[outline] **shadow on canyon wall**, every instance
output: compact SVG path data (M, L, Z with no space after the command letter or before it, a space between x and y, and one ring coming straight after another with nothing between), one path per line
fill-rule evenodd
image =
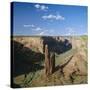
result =
M43 43L43 48L45 48L46 43L47 44L49 48L49 51L54 52L58 54L64 53L65 52L71 49L72 48L72 44L68 41L70 40L65 39L64 41L60 40L58 39L60 38L56 38L59 40L56 40L55 38L47 36L48 37L44 37L44 35L42 38L44 42ZM44 51L45 49L43 49L43 53Z
M13 77L15 77L22 74L27 74L27 73L36 71L41 69L45 67L41 65L41 63L44 59L44 55L38 52L38 53L31 50L30 48L24 47L24 45L16 41L12 40L11 43L12 49L11 47L12 52L11 50L12 62L11 60L12 64L11 62L13 70Z

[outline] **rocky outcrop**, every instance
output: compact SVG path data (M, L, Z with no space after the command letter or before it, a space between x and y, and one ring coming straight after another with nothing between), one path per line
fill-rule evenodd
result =
M35 37L21 36L15 36L13 39L18 42L22 43L24 46L25 47L29 48L36 51L43 53L43 40L39 37Z
M46 76L48 76L54 72L55 68L55 53L53 51L53 53L49 51L48 46L49 45L45 45L45 72Z

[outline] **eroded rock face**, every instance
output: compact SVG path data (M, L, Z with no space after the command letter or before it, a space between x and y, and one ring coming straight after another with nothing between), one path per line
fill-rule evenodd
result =
M46 76L50 75L50 54L48 49L48 45L45 45L45 72Z
M20 56L26 56L25 61L25 63L27 58L27 63L30 59L31 60L30 64L32 61L33 60L35 62L39 60L45 60L45 66L43 70L42 71L44 72L40 72L40 76L44 76L44 77L43 80L41 79L43 78L36 80L39 82L40 80L44 83L42 84L48 83L44 79L45 79L45 76L48 75L46 76L50 75L51 80L50 85L51 83L51 82L55 84L53 84L54 86L57 82L57 85L62 84L60 85L69 84L75 84L72 82L76 81L74 79L74 75L78 75L81 80L79 80L76 82L77 84L82 83L86 83L87 75L87 56L83 46L86 46L84 42L82 40L73 38L71 37L54 37L48 38L50 37L45 38L37 37L23 37L19 36L21 37L14 37L14 41L20 42L22 44L15 45L17 49L15 49L17 53L15 54L18 54L19 53L19 56L22 57ZM61 64L62 62L60 62L57 64L55 62L55 59L58 60L55 55L60 56L60 60L62 60L66 59L65 58L65 57L62 55L61 55L61 52L66 52L68 51L65 51L70 49L75 49L75 50L77 49L73 55L72 51L71 53L67 55L64 53L63 54L65 54L67 58L69 57L69 55L73 57L71 59L70 57L70 61L66 65L61 68L62 67L58 67L60 68L56 70L55 63L56 65L56 66L59 65L57 66L63 65ZM82 82L82 79L85 74L86 76L85 82ZM68 49L69 48L65 48L69 46L69 44L71 44L70 46L73 46ZM29 48L32 49L30 52ZM35 51L33 54L33 50L35 50ZM50 51L54 51L54 53L53 53ZM59 54L55 52L60 52ZM61 56L63 56L64 58L61 58ZM28 69L27 65L24 67L27 67ZM66 61L65 62L69 60L64 60ZM44 54L45 56L45 57L43 56ZM47 74L45 75L45 72ZM78 79L77 76L76 79ZM38 85L37 82L36 85ZM48 47L49 44L49 49ZM18 52L19 51L20 51L20 53ZM21 58L24 59L23 57ZM55 69L56 71L53 70ZM44 80L45 82L45 83L43 81ZM21 54L22 51L22 55ZM64 61L63 62L64 65ZM31 53L28 53L29 52ZM21 63L20 64L21 66Z
M14 37L14 40L19 42L23 44L25 48L26 47L27 47L31 49L35 49L35 50L40 52L43 53L43 40L41 38L37 37L25 37L21 36L19 37Z
M71 73L72 74L73 72L77 72L76 71L80 73L87 73L84 71L87 71L84 66L86 66L83 64L88 62L84 60L86 60L86 56L85 52L81 47L83 46L81 45L85 46L84 43L85 44L82 40L73 38L71 37L66 38L68 37L43 37L45 38L37 37L25 37L21 36L23 37L14 37L14 40L19 42L24 45L22 46L25 47L26 47L34 49L38 52L43 53L45 52L45 44L49 45L51 51L59 52L63 52L61 51L65 49L62 48L66 48L70 43L72 44L72 48L74 49L77 48L78 50L77 52L73 57L69 64L63 68L63 71L65 75L65 77L69 77ZM62 47L63 46L65 47Z
M64 77L67 79L71 79L69 78L73 75L81 75L82 76L87 75L87 68L85 64L86 63L88 62L86 60L85 62L85 57L80 53L79 52L75 54L71 60L63 69Z
M26 37L20 36L21 37L18 36L13 38L15 39L14 40L18 42L19 42L25 46L23 47L27 47L32 49L36 49L36 51L38 51L42 53L46 52L45 51L44 52L46 43L49 47L50 51L56 52L60 54L61 53L64 51L66 51L71 48L72 48L72 46L69 40L62 37L57 36L59 37L28 37L24 36Z
M45 46L45 72L46 76L49 76L50 75L54 72L55 68L55 53L54 52L50 52L48 48L49 48L47 44Z

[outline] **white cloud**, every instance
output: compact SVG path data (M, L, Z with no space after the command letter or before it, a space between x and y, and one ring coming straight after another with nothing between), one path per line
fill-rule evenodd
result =
M71 27L66 28L67 31L65 32L67 32L66 35L75 35L76 34L74 29Z
M65 18L59 14L55 15L51 14L47 15L41 17L45 20L65 20Z
M39 27L37 27L33 30L38 31L40 31L43 30Z
M39 35L44 35L45 32L43 31L44 32L40 32Z
M35 5L36 8L40 8L40 5L38 4Z
M43 29L40 31L38 31L36 35L48 35L48 30Z
M49 8L47 6L43 5L41 5L41 10L47 10Z
M43 29L32 24L31 25L29 24L25 24L24 26L25 28L29 28L29 27L34 31L41 31Z
M29 24L25 24L24 27L35 27L32 23L31 25Z
M47 11L48 9L49 8L45 5L36 4L35 7L36 8L40 10Z

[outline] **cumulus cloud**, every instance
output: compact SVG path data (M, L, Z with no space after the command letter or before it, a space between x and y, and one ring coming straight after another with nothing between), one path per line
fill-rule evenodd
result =
M65 19L62 15L58 14L57 15L49 14L50 15L45 15L41 17L45 20L65 20Z
M35 27L32 23L31 25L29 24L25 24L24 27Z
M36 4L35 7L36 8L40 10L46 11L47 9L48 11L48 7L45 5Z

